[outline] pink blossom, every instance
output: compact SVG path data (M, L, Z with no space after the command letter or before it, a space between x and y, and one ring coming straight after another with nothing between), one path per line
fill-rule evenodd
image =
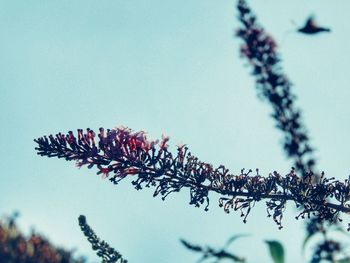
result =
M99 167L100 172L99 170L98 174L101 174L102 172L102 178L104 179L108 177L110 170L111 169L107 168Z
M170 137L163 134L161 138L160 147L161 150L168 148L168 145L166 143L169 141Z

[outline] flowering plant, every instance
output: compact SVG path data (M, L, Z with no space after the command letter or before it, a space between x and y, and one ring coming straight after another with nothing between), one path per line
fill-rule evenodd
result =
M190 204L197 206L204 204L207 211L209 204L209 192L215 192L220 194L219 204L228 213L231 209L240 211L244 222L255 203L267 198L266 204L268 216L272 216L277 225L282 228L281 222L287 201L293 201L297 207L302 208L296 219L315 216L320 220L327 220L332 222L341 221L340 212L350 212L350 180L341 182L332 178L326 178L323 173L319 181L315 183L311 172L302 177L298 176L294 168L284 175L275 171L264 177L260 174L258 169L254 175L252 170L246 171L243 168L239 174L232 174L224 165L214 168L211 164L203 162L189 152L188 147L184 145L178 146L176 155L168 151L168 137L162 137L160 142L148 140L144 132L134 132L127 128L122 127L105 131L102 127L99 130L97 142L95 132L88 128L85 133L79 128L77 138L71 131L66 134L60 133L39 138L34 141L39 145L36 149L39 155L43 156L63 158L70 161L75 160L78 167L86 165L89 169L96 166L99 174L116 184L127 176L134 176L132 183L137 190L147 187L155 187L154 196L161 195L163 200L171 193L178 192L184 188L190 188Z

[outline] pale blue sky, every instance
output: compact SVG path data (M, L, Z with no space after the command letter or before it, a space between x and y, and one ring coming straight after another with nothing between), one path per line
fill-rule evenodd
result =
M77 216L84 213L97 233L124 254L130 262L194 262L197 256L181 246L179 237L198 243L220 246L234 233L251 233L251 237L240 240L232 249L242 256L247 256L249 262L270 262L263 239L278 239L287 246L287 262L301 262L302 223L293 219L293 209L285 214L284 228L281 232L266 215L263 202L254 210L245 226L238 214L226 215L217 205L217 196L212 196L209 212L189 206L189 195L187 191L171 196L166 202L152 198L151 190L135 191L127 181L115 186L95 175L95 171L74 168L74 163L40 157L35 154L33 139L46 134L89 127L96 130L102 126L106 128L123 125L139 130L147 130L151 138L159 138L163 132L170 135L172 144L187 143L194 154L204 161L225 165L235 174L242 168L259 168L264 175L274 170L287 172L291 165L280 148L281 133L274 128L269 106L257 99L253 78L249 76L250 69L238 56L239 39L232 37L238 25L235 9L236 1L189 0L169 1L106 0L102 1L19 1L1 0L0 5L0 53L0 120L2 133L0 137L1 176L0 213L9 213L17 208L21 212L20 225L27 230L32 226L58 244L78 248L79 253L90 256L91 260L98 261L77 226ZM350 174L350 125L348 65L350 46L348 14L350 10L350 2L345 0L331 1L327 0L291 1L264 0L249 2L258 15L259 20L281 45L280 50L284 68L292 82L314 145L317 149L318 165L330 176L345 178ZM332 28L332 33L313 37L285 33L296 28L290 20L302 25L306 16L315 13L319 22Z

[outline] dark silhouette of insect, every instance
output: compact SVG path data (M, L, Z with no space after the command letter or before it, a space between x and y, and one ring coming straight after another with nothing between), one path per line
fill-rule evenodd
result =
M315 20L313 16L310 16L307 20L304 26L303 27L298 29L297 31L301 33L308 34L313 35L311 34L316 34L322 32L329 32L331 31L330 28L320 27L315 23Z

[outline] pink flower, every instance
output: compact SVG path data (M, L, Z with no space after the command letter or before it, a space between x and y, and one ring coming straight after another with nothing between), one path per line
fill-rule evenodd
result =
M187 145L183 143L179 143L175 146L177 146L178 150L181 150Z
M166 143L169 141L170 137L163 134L161 140L160 145L160 149L162 150L168 148L168 145Z
M102 178L104 179L108 177L110 170L111 169L107 168L99 167L100 172L99 170L98 174L101 174L102 172Z
M132 168L128 168L124 169L124 173L128 175L134 175L139 173L139 169L138 168L130 167Z

